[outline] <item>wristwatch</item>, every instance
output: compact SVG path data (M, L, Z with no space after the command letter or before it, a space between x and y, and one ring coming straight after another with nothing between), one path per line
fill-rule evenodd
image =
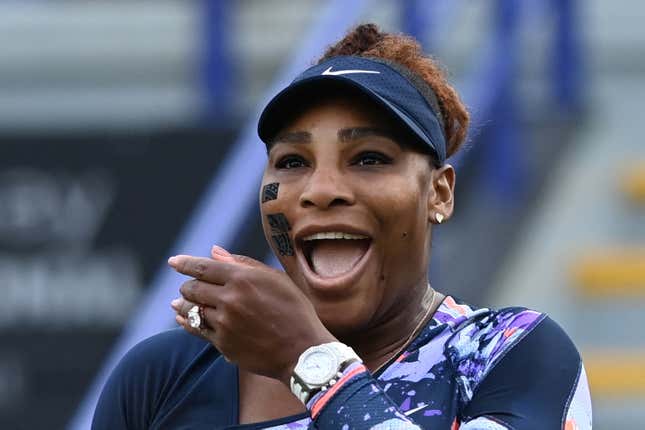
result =
M349 364L362 361L352 348L340 342L331 342L310 347L301 354L294 369L290 382L290 386L292 393L306 405L307 401L318 392L323 391L334 385L342 375L342 373Z

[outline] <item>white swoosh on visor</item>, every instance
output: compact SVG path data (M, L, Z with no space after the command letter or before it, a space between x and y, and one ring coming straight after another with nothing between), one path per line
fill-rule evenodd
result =
M378 71L366 70L355 69L343 70L332 71L332 67L330 67L323 71L321 75L333 75L333 76L349 74L363 73L372 74L380 74L380 72Z

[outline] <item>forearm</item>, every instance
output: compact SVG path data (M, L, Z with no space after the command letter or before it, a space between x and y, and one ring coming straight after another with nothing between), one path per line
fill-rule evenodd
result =
M309 401L307 406L310 411L315 428L324 429L390 428L391 425L396 425L396 429L417 430L421 428L405 415L380 387L376 381L362 364L356 363L345 370L337 383L328 390L315 396Z

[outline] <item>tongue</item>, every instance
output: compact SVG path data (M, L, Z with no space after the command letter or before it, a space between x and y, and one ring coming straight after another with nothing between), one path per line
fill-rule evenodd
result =
M317 240L313 245L311 253L311 260L314 271L322 277L337 277L350 271L358 262L368 249L369 245L369 240L352 240L337 239L333 240Z

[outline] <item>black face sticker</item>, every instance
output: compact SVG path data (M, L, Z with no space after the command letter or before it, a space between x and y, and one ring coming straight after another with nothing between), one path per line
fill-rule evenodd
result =
M273 234L277 234L284 233L292 229L291 228L286 217L283 213L278 213L276 214L268 214L267 218Z
M294 256L294 250L290 239L288 233L282 233L280 234L276 234L271 236L272 239L278 251L281 256Z
M293 256L294 252L293 245L289 236L288 231L292 229L284 213L278 213L276 214L268 214L267 219L271 229L271 237L278 251L281 256Z
M279 185L279 183L270 183L265 185L264 185L262 193L262 203L273 200L277 199L278 195Z

